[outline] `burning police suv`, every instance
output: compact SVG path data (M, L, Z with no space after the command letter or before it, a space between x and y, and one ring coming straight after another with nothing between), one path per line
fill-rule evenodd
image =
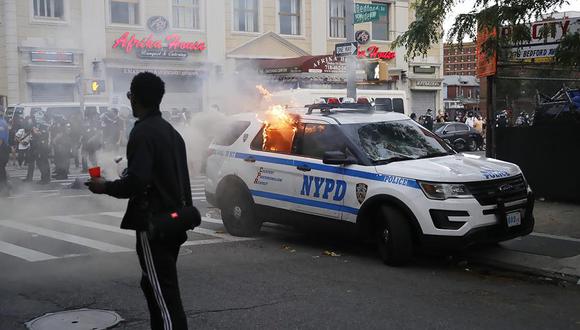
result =
M279 106L271 108L263 119L249 113L233 116L226 132L212 142L207 162L206 196L208 201L221 209L224 225L231 235L250 236L258 233L263 222L294 224L320 220L354 224L364 234L376 241L381 258L387 264L398 265L408 261L416 248L459 248L478 243L494 243L531 233L534 224L532 192L518 166L510 163L456 152L441 139L403 114L374 111L371 105L343 104L317 104L305 109L285 109Z

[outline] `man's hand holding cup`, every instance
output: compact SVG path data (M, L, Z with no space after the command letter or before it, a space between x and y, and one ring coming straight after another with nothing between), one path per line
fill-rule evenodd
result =
M89 168L89 173L91 178L90 181L86 182L85 184L89 189L92 192L96 194L103 194L105 193L106 185L106 181L105 179L101 177L101 171L100 167L91 167L93 168Z

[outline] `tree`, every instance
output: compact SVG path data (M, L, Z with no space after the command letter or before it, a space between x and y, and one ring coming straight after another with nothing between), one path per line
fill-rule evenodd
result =
M476 0L474 9L469 12L458 15L446 38L450 42L456 42L461 48L464 38L476 39L479 30L495 31L502 26L509 26L513 29L509 36L500 38L491 36L483 45L483 50L489 54L495 50L499 50L505 45L519 44L531 40L530 28L528 23L541 19L543 15L564 4L568 4L569 0ZM408 30L396 38L392 47L404 46L407 50L405 56L407 58L426 54L432 44L437 44L445 37L443 31L443 22L446 16L456 4L463 2L463 0L415 0L413 5L416 12L416 20L410 24ZM570 64L570 56L575 56L578 65L578 54L566 49L571 48L579 48L578 44L572 40L561 44L559 52L561 56L557 58L560 63ZM552 31L543 28L540 34L546 35Z

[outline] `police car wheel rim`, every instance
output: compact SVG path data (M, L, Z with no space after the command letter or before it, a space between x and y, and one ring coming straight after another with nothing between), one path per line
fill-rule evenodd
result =
M241 220L242 214L242 210L240 206L234 206L233 210L233 214L235 218L239 220L240 218Z

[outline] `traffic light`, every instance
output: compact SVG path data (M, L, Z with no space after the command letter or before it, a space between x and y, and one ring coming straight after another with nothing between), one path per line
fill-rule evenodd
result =
M105 84L104 80L89 80L89 85L88 87L89 93L95 95L103 93L105 90Z

